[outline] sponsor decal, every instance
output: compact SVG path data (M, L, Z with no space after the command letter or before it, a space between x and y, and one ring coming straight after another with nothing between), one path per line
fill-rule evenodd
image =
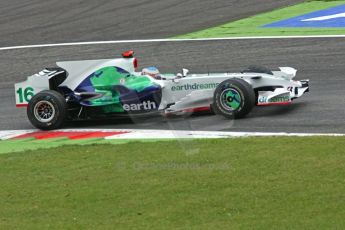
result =
M270 28L279 27L283 28L284 27L303 27L326 28L341 28L345 27L345 4L343 4L338 6L327 9L314 12L284 20L265 25L262 27Z
M288 95L283 95L281 96L277 96L269 99L266 97L265 96L259 97L258 102L261 103L275 103L286 102L290 102L290 96Z
M258 102L261 103L267 103L268 98L263 96L262 96L258 98Z
M156 103L154 102L148 101L144 101L144 102L136 104L125 104L123 105L123 109L126 111L135 111L148 110L152 110L157 108Z
M24 88L18 88L18 91L17 89L16 93L19 99L19 103L28 103L30 100L34 95L34 89L31 87L25 87L27 88L22 89Z
M278 96L270 99L267 101L273 103L280 102L289 102L290 100L290 96L288 95L284 95L286 96Z
M172 86L171 89L173 91L186 91L197 90L210 89L214 89L220 84L218 83L205 83L201 84L195 83L193 84L188 84Z

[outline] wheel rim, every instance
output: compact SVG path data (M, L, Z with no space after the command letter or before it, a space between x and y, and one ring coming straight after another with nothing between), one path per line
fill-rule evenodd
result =
M34 108L34 115L37 120L44 123L49 122L54 118L55 114L55 109L52 103L48 101L41 101L37 103Z
M221 104L223 107L224 108L231 111L238 110L236 109L240 108L242 100L241 97L240 93L235 89L231 88L224 90L221 95Z

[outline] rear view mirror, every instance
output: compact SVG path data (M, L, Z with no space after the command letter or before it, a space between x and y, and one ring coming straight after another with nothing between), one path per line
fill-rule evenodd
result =
M183 77L186 77L189 72L189 70L184 68L182 70L183 73Z

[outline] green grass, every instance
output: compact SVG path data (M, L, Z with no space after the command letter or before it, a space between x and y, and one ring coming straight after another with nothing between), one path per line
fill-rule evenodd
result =
M14 139L3 141L0 140L0 155L3 154L17 152L21 152L31 150L35 150L39 149L44 150L57 147L68 145L74 145L83 146L93 144L123 144L128 143L134 140L128 139L107 140L102 138L85 139L73 140L66 138L61 138L43 139L43 140L32 138L27 138L25 139ZM140 139L140 142L147 142L168 141L172 139Z
M134 142L129 144L112 145L67 146L45 150L39 150L0 155L0 229L264 229L345 229L344 173L345 163L345 138L329 138L325 137L299 138L278 138L253 138L177 141L149 143Z
M104 144L108 143L117 144L127 143L129 140L116 140L109 141L102 138L74 140L71 140L67 138L57 138L42 140L38 140L34 138L27 138L25 139L15 139L3 141L0 141L0 154L10 153L15 152L20 152L24 151L42 149L46 149L63 146L64 145L79 145L81 146L91 144L100 144L104 143Z
M290 18L312 12L336 6L341 4L345 4L344 0L339 1L310 1L289 7L276 10L272 12L260 14L252 17L211 28L175 37L178 38L205 38L224 37L247 36L278 36L301 35L341 35L345 34L345 29L333 28L259 28L262 26L274 22Z

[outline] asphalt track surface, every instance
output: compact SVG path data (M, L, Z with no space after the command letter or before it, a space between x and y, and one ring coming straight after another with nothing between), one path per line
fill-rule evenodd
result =
M70 42L105 40L116 40L164 38L196 31L250 16L303 1L303 0L214 0L133 0L48 0L13 0L11 1L0 1L0 47L47 43Z
M179 118L165 119L157 117L149 118L144 121L140 119L133 123L122 119L103 122L87 122L72 124L67 128L131 128L154 129L207 130L278 132L344 133L345 128L344 117L345 107L344 92L345 80L344 76L345 44L343 38L323 38L305 39L277 39L221 41L166 42L157 43L104 45L68 47L42 48L4 51L0 53L2 75L0 87L1 99L0 128L4 130L9 129L27 129L32 128L26 118L25 109L15 109L13 82L24 80L26 76L39 71L45 66L50 66L54 61L88 59L110 58L115 57L123 50L132 49L136 50L140 66L156 65L164 72L175 72L186 66L192 72L210 72L238 71L252 64L264 65L273 68L280 66L290 66L300 69L297 79L311 79L311 92L288 106L257 107L244 119L230 121L220 116L194 116L186 118Z
M101 122L88 122L69 124L67 128L132 128L155 129L209 130L280 132L344 133L345 128L344 119L345 102L344 97L344 73L345 47L343 38L285 39L191 42L168 42L137 44L97 45L70 47L41 48L0 51L0 76L0 130L27 129L32 128L26 117L25 109L15 109L13 84L40 70L44 67L52 66L55 61L108 58L118 57L122 50L133 49L137 52L141 67L155 65L163 72L175 72L186 66L193 72L210 72L238 71L252 64L259 64L274 68L278 66L292 66L299 69L297 79L309 78L311 82L311 92L291 105L282 107L257 107L245 119L230 121L218 116L209 115L167 119L157 117L137 120L133 123L123 119ZM61 42L126 39L162 38L197 30L294 3L300 1L269 1L265 0L245 1L223 1L217 0L210 4L205 1L132 1L70 1L29 1L17 0L10 3L5 1L0 2L0 47L6 46Z

